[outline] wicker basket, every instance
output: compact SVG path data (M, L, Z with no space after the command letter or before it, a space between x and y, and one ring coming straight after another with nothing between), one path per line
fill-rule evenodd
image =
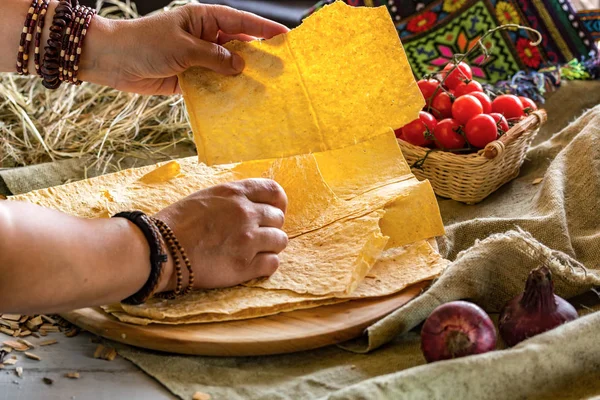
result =
M432 151L427 155L428 149L410 144L402 140L398 140L401 149L414 174L421 180L428 179L437 195L469 204L474 204L480 202L504 184L518 176L520 168L524 160L527 149L541 126L546 120L546 111L538 110L514 126L505 134L495 141L490 143L483 149L476 153L464 155L441 151ZM414 167L415 162L423 159L427 156L420 168Z

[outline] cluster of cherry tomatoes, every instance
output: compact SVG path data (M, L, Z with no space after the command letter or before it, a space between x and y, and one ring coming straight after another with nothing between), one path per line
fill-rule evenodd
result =
M396 131L396 137L417 146L436 147L445 150L457 151L462 150L467 151L482 148L509 130L509 126L517 122L527 114L537 109L536 104L529 98L510 95L499 95L492 100L477 81L472 80L472 71L468 64L462 62L457 65L452 63L447 64L444 69L438 76L440 80L432 78L418 80L418 85L426 101L426 107L419 113L419 117Z

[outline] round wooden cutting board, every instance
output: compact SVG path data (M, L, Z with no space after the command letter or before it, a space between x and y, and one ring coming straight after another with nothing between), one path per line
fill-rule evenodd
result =
M360 336L365 328L395 310L420 294L428 282L424 282L412 286L394 295L378 299L360 300L309 309L277 314L272 316L238 321L173 326L169 325L156 325L142 326L124 323L109 315L99 308L88 308L73 311L60 315L70 322L97 335L126 344L149 349L175 353L214 356L249 356L288 353L313 349L342 342Z

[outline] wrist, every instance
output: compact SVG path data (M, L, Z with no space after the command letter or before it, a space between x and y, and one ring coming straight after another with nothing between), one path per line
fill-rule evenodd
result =
M128 21L111 20L97 15L92 20L86 36L86 42L82 51L79 68L79 79L83 81L110 87L116 88L125 52L121 51L118 46L123 42L122 25Z

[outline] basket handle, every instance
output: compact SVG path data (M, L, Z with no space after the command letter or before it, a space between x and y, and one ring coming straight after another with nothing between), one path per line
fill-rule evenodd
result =
M486 145L483 154L487 159L492 159L498 156L506 146L518 139L522 134L530 130L537 128L546 122L547 118L547 114L545 110L541 109L535 111L528 117L513 127L498 139Z

